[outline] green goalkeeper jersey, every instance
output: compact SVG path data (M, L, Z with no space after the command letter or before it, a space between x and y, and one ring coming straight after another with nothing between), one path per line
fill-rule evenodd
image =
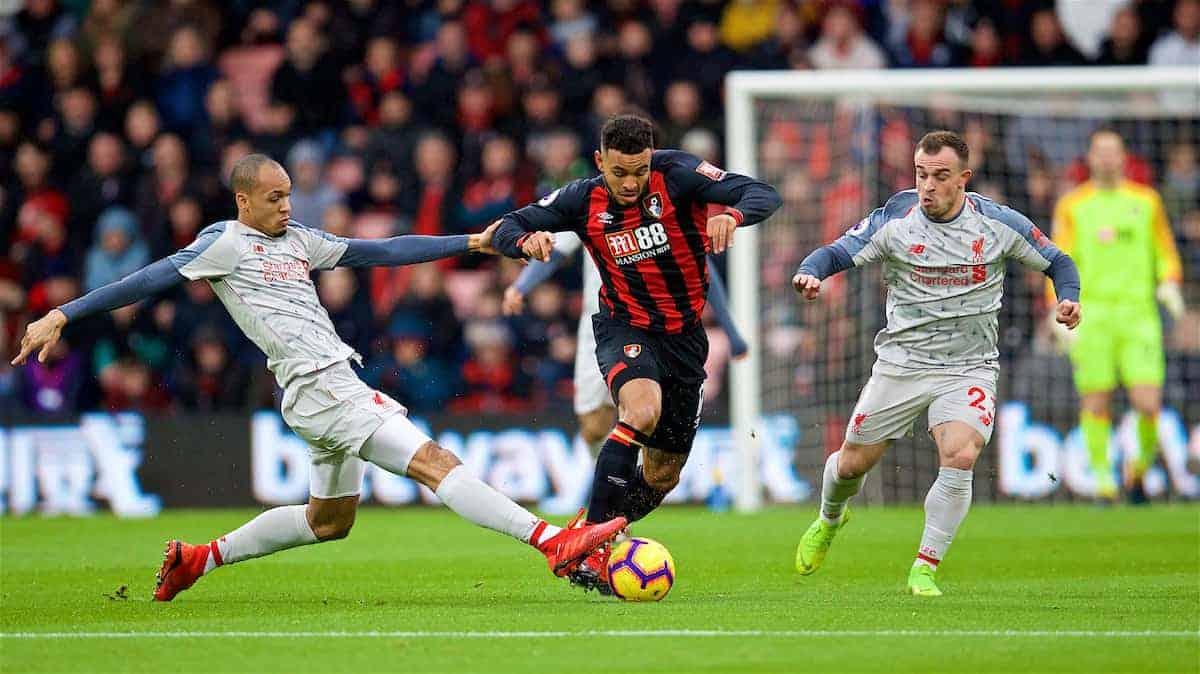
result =
M1130 311L1143 309L1157 314L1154 289L1163 281L1180 281L1181 265L1160 196L1150 187L1124 180L1114 189L1102 189L1090 180L1065 194L1056 206L1053 227L1053 238L1058 247L1071 256L1079 269L1081 284L1081 304L1085 307L1120 307Z

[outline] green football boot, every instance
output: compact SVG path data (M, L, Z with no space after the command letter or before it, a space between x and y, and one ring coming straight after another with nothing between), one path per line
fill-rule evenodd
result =
M810 575L819 569L825 558L835 535L841 529L849 522L849 512L847 508L843 513L839 524L835 525L828 524L819 516L810 526L802 537L797 549L795 566L800 575Z
M935 583L935 569L925 564L916 564L911 569L908 578L908 588L911 595L926 597L933 597L942 596L942 593Z

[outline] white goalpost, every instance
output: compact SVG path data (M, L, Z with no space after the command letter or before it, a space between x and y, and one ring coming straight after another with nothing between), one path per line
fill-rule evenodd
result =
M1078 178L1087 137L1096 127L1111 126L1124 136L1140 170L1157 189L1183 146L1200 142L1200 72L1197 68L1093 67L937 70L733 72L726 78L726 168L761 178L777 186L785 206L766 223L739 231L728 258L732 313L750 345L748 357L731 365L730 416L739 459L736 510L757 511L764 501L758 436L766 415L795 416L801 432L796 453L798 472L812 480L830 442L838 438L874 357L870 343L882 320L882 285L877 273L852 274L829 285L827 296L804 307L790 290L790 275L803 255L840 234L897 190L912 186L912 145L925 131L948 127L962 132L972 146L973 189L1025 211L1044 231L1050 231L1049 211L1056 196ZM1011 270L1001 319L1002 395L1026 406L1029 418L1060 432L1064 452L1074 423L1073 394L1066 357L1055 351L1039 327L1041 289L1036 279ZM918 431L913 442L899 443L865 498L877 501L914 500L924 471L936 470L936 458L910 448L922 441ZM986 458L977 474L977 496L1007 496L1001 462ZM1186 211L1194 205L1168 203Z

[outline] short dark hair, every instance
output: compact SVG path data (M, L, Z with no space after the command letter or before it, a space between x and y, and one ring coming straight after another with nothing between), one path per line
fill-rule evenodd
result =
M935 154L945 147L950 147L958 157L961 164L965 166L969 159L969 149L966 143L957 133L947 130L937 130L925 134L917 144L917 148L928 154Z
M653 125L647 118L634 114L618 114L609 118L604 124L601 131L601 151L612 149L625 154L636 154L653 147Z
M275 160L264 154L258 153L253 153L247 155L236 162L231 170L230 183L231 188L234 193L248 193L256 186L259 171L264 164L270 163L281 167Z

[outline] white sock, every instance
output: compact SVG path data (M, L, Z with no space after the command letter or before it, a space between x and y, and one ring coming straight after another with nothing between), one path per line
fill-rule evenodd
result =
M540 533L537 540L531 540L534 532L542 520L469 473L465 466L459 465L451 470L442 480L435 492L445 505L459 515L481 526L506 534L535 546L558 533L562 529L547 524Z
M823 474L821 498L821 518L830 524L836 524L840 522L842 514L849 499L859 492L862 483L865 475L854 478L844 479L838 476L837 469L838 460L840 456L840 450L833 453L827 458Z
M307 521L305 505L293 505L273 508L262 513L237 529L214 541L219 555L210 553L205 569L206 573L217 567L259 557L290 548L314 543L318 540Z
M925 502L925 526L918 554L914 564L925 564L935 569L950 545L959 526L967 514L972 498L973 472L949 467L940 467L938 476L928 493Z

